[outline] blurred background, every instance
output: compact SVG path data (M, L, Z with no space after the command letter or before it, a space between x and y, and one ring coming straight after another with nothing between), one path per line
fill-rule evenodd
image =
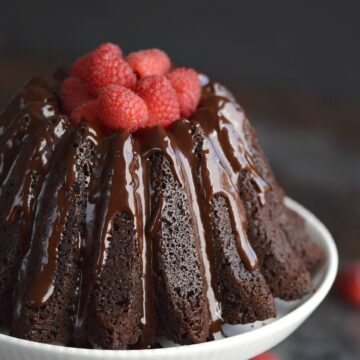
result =
M34 74L50 72L60 64L70 64L74 58L106 41L118 43L126 53L141 48L157 47L166 50L176 64L193 67L228 85L248 112L278 178L288 194L316 213L332 231L339 249L342 267L360 258L360 1L230 1L226 0L174 1L67 1L55 2L40 0L31 2L14 0L0 2L0 105L2 109L18 87ZM283 359L360 359L360 310L346 304L344 300L332 293L311 318L290 338L273 350Z

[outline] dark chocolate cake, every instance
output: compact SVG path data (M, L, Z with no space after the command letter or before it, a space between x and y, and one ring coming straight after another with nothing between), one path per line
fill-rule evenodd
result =
M190 117L182 117L166 127L156 126L130 132L124 129L109 133L86 121L75 127L65 114L58 94L62 79L56 77L40 76L29 82L11 102L0 119L0 325L8 327L12 336L45 343L61 342L73 346L112 349L145 348L155 344L155 336L165 336L179 344L191 344L211 340L219 336L222 323L243 324L275 317L274 297L289 300L299 299L313 290L310 275L322 261L322 252L307 236L302 219L284 206L284 194L275 179L252 128L242 109L227 89L218 83L204 82L199 104Z

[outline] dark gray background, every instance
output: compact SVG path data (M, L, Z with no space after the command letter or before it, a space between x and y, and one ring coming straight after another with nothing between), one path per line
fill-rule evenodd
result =
M167 50L176 63L194 66L230 83L246 81L270 85L288 86L342 96L360 96L360 47L359 43L360 27L360 1L323 0L319 1L281 1L273 0L233 1L224 0L142 1L15 1L1 1L0 12L0 53L56 59L60 62L65 62L105 40L117 42L127 51L149 47L159 47Z
M360 65L360 2L335 0L321 1L278 1L274 0L252 1L195 1L29 1L0 1L0 107L2 108L20 84L38 72L51 72L58 64L69 64L79 55L106 41L117 42L126 53L140 48L157 47L166 50L176 64L194 67L227 84L236 94L240 102L247 110L279 180L289 194L317 214L334 234L341 258L341 266L360 258ZM314 314L295 334L274 350L285 360L299 359L354 360L360 358L360 310L349 306L333 292Z

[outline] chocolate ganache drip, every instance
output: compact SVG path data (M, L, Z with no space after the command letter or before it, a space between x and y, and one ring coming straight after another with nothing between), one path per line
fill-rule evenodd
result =
M77 241L78 260L76 293L77 305L73 313L74 339L85 341L89 319L96 303L94 292L99 288L112 246L115 229L114 222L117 215L126 213L132 221L136 253L132 265L141 264L141 279L132 286L141 288L142 316L137 320L142 326L140 343L142 347L150 347L154 342L157 329L153 273L157 265L157 237L163 223L164 198L152 189L150 179L152 155L160 153L168 160L175 178L186 194L195 235L199 239L201 264L210 324L208 337L216 337L222 323L221 297L217 288L212 237L212 211L214 196L221 195L226 201L238 253L245 267L251 272L258 268L258 262L247 236L248 225L244 205L239 194L241 172L248 172L257 190L259 203L264 205L268 185L259 173L249 151L243 127L245 115L230 93L218 83L205 84L199 107L190 119L180 119L167 128L156 127L131 133L124 130L108 136L90 125L84 123L77 129L71 127L66 117L61 115L56 96L56 81L46 78L38 78L30 83L2 116L0 127L0 176L1 186L0 199L4 196L7 182L12 182L13 201L6 204L6 222L10 224L20 219L22 229L20 234L22 261L14 294L14 317L12 333L21 337L25 308L43 308L56 291L59 263L59 249L64 240L64 229L79 229ZM79 170L79 142L91 146L90 159L86 169ZM85 199L79 210L72 207L79 193ZM25 173L13 175L12 169L23 168Z

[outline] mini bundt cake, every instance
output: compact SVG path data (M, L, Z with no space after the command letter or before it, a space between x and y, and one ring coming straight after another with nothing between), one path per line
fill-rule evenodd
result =
M7 328L12 336L45 343L62 343L70 346L112 349L147 348L155 344L155 336L164 336L179 344L199 343L221 337L221 323L242 324L275 317L274 297L289 300L298 299L313 291L310 273L322 262L322 252L307 236L302 218L284 206L284 193L277 183L252 128L241 107L226 88L191 69L174 67L165 53L156 49L139 51L124 58L120 48L112 44L105 44L75 61L71 71L57 71L52 77L42 76L32 79L13 99L0 117L0 325Z

